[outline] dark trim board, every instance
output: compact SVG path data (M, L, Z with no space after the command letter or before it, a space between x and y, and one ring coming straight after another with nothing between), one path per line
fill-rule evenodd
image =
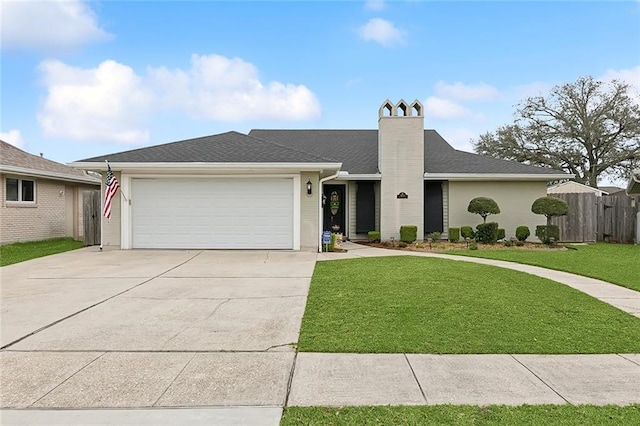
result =
M424 181L424 231L425 235L432 232L444 232L443 225L443 200L442 181Z
M376 229L375 226L375 211L376 205L374 181L358 181L356 184L356 233L360 233L365 234Z

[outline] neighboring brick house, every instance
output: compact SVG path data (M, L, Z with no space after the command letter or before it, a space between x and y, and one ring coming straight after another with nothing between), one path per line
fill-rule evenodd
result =
M89 175L84 172L44 158L27 153L3 141L0 141L0 178L2 182L0 193L2 201L0 208L0 244L22 241L31 241L59 237L72 237L79 240L83 238L82 192L89 190L99 190L100 179Z
M246 134L230 132L105 155L75 162L71 166L105 173L107 160L120 183L123 196L114 198L111 221L103 224L103 243L124 248L186 248L319 250L322 231L336 230L353 240L367 238L367 231L380 230L382 239L398 239L400 225L417 225L419 240L432 231L447 233L449 228L481 223L481 217L467 212L468 201L477 196L494 197L503 213L492 217L506 232L507 237L514 236L516 226L527 225L531 229L545 221L530 211L534 199L545 196L547 183L573 177L560 171L492 158L456 150L434 130L424 129L423 106L417 100L410 104L402 100L395 104L386 100L378 110L378 130L279 130L255 129Z

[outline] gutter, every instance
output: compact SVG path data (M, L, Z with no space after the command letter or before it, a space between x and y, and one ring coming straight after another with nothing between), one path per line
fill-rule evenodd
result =
M318 206L318 211L319 215L318 226L319 233L318 238L318 252L321 253L322 251L322 242L323 222L322 218L323 212L322 200L323 190L323 186L324 182L334 179L340 175L340 169L333 174L320 179L318 185L319 189Z
M84 183L97 185L101 185L101 180L97 178L88 175L82 176L68 175L63 173L55 172L11 166L1 165L0 168L0 172L10 174L14 174L24 176L33 176L48 179L79 183Z
M575 177L575 175L561 173L555 174L517 174L495 173L432 173L426 172L423 176L424 180L438 180L461 181L486 181L490 180L495 181L552 181L562 179L570 179Z

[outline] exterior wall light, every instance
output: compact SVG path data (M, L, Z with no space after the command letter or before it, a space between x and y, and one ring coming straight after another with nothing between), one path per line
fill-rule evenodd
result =
M311 195L312 193L312 183L309 179L306 184L307 192L308 195Z

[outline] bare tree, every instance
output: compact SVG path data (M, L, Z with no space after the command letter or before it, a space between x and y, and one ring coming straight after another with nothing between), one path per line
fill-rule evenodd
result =
M577 181L596 188L600 175L625 178L640 161L640 107L629 93L632 89L629 85L615 80L609 83L597 81L590 77L582 77L575 82L554 87L547 97L538 96L528 98L517 106L514 123L482 135L473 144L477 153L524 163L560 169L575 175Z

